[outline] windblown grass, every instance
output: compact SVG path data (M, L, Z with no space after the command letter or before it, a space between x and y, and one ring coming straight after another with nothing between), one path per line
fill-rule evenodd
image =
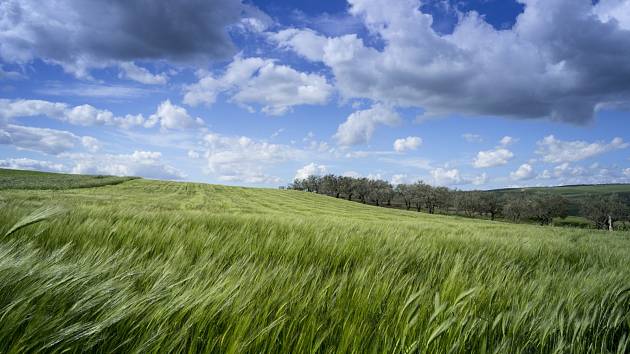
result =
M137 178L138 177L125 177L94 175L82 175L70 174L50 173L35 171L0 169L0 190L7 189L25 189L42 190L49 189L54 190L78 188L89 188L117 184Z
M0 240L0 352L30 352L34 351L295 353L302 352L443 352L568 353L595 352L628 353L630 326L630 234L511 224L425 214L373 207L302 192L135 180L114 186L56 191L0 191L5 204L0 215L0 235L4 235L19 220L41 206L59 205L69 212L19 229Z

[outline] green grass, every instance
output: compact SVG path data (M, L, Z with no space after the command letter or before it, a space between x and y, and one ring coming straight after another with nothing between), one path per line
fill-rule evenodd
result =
M78 188L88 188L121 183L136 178L134 177L123 177L96 175L87 175L65 174L51 173L32 171L4 169L0 169L0 190L9 189L28 189L39 190L52 189L56 190Z
M510 224L373 207L303 192L139 180L133 180L118 185L56 191L0 190L0 235L4 235L16 224L42 217L42 207L54 205L66 212L18 229L0 239L0 352L15 353L39 351L151 352L316 353L446 352L557 353L626 352L630 349L630 234Z

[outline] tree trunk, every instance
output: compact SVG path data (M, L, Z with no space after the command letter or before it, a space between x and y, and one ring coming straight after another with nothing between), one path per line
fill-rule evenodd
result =
M613 231L613 225L611 215L608 215L608 229L609 231Z

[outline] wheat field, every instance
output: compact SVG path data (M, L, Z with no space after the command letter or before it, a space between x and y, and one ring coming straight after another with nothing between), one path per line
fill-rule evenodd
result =
M93 352L326 353L436 352L465 353L578 353L587 352L622 353L630 351L630 234L512 224L378 208L305 192L142 180L133 180L118 184L93 188L50 190L4 189L0 194L0 353L89 351Z

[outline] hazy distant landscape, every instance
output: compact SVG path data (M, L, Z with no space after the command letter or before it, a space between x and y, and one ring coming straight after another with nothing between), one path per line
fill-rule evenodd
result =
M383 208L302 191L245 188L136 179L99 187L68 189L79 181L91 181L94 177L1 170L0 257L0 352L91 350L104 352L159 351L246 352L324 352L332 348L340 352L484 352L489 350L501 352L626 352L630 314L629 233L526 225ZM37 186L60 183L58 189L28 190L21 186ZM20 174L19 187L6 184Z

